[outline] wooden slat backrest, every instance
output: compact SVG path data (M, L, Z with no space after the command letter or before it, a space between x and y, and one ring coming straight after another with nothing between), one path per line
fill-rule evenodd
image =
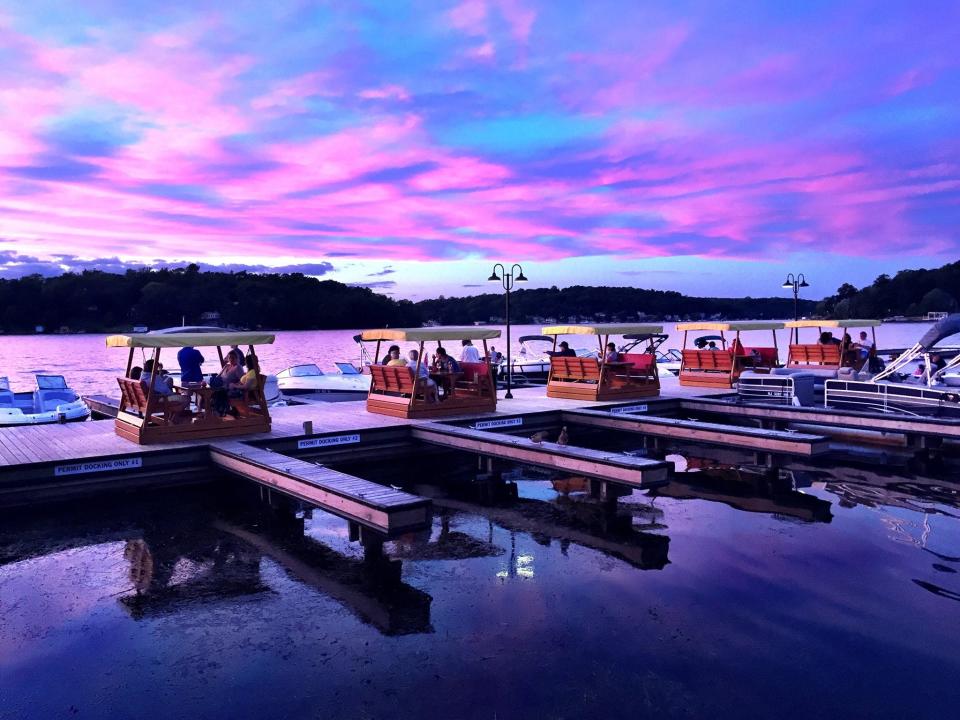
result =
M815 344L807 344L803 345L789 345L789 352L788 365L824 365L839 366L841 358L841 349L839 345L831 344L827 345Z
M778 363L778 355L777 348L773 347L744 347L744 355L749 356L755 356L757 359L753 366L766 367L775 367Z
M556 378L579 380L599 380L600 374L600 367L598 361L593 358L584 358L568 356L552 356L551 361L551 375Z
M127 378L118 378L118 383L120 387L123 400L125 405L136 410L146 416L147 404L147 399L140 381Z
M688 349L682 351L682 370L708 371L727 372L731 371L733 364L733 358L729 352L717 351L707 351Z
M621 355L621 360L633 364L629 370L631 375L639 375L648 374L652 371L655 359L653 354L648 353L632 353Z
M410 395L414 392L413 371L408 367L371 365L370 369L372 378L372 391L393 392Z

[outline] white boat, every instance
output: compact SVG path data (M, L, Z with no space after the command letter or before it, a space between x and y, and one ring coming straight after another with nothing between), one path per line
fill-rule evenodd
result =
M541 380L546 381L549 375L551 364L550 354L555 338L551 336L537 335L527 335L519 337L520 349L516 356L511 357L512 373L515 384L520 379L519 385L528 380ZM598 351L578 347L575 351L578 357L598 357ZM505 360L500 366L498 377L504 378L507 371L507 365Z
M276 380L280 392L285 398L314 400L334 402L365 400L369 393L371 376L363 374L349 362L336 362L337 373L325 373L315 364L305 364L293 366L277 373Z
M0 377L0 427L69 422L86 420L90 414L89 408L67 384L62 375L37 375L36 379L37 387L34 391L14 392L10 389L8 377Z
M960 333L960 314L953 314L938 322L926 332L914 346L906 350L872 378L862 377L863 373L846 378L825 381L825 405L836 408L891 413L960 417L960 391L953 389L960 386L960 353L935 370L933 358L940 353L939 341ZM914 383L901 381L907 379L904 371L916 365L920 360L923 364L922 374L910 378Z
M678 349L668 349L670 350L656 352L657 360L658 374L662 375L669 373L675 376L679 376L682 360L682 355Z

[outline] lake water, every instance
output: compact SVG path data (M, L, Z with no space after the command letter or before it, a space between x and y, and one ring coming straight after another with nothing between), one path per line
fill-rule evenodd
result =
M681 473L660 498L635 493L612 516L583 492L583 480L518 468L506 474L517 481L519 497L481 506L470 494L473 461L442 457L412 465L358 466L350 470L436 498L433 531L387 544L386 552L404 563L399 586L383 586L364 569L357 544L347 542L345 522L322 514L284 526L229 500L241 485L205 490L165 492L0 517L0 719L38 718L589 718L954 718L960 701L960 497L955 468L939 474L909 473L888 463L846 467L805 465L784 479L759 480L754 469L697 461L701 471Z
M125 350L105 347L105 335L33 335L29 336L0 336L0 376L8 376L15 389L30 389L34 387L34 374L40 372L64 374L69 384L80 394L117 394L115 377L122 373L126 363ZM275 345L257 348L263 370L274 373L292 365L313 362L325 370L334 370L333 362L346 361L359 362L359 349L352 339L356 331L331 330L325 331L279 331ZM909 347L930 327L930 323L903 323L884 326L878 330L878 348ZM513 353L519 352L518 336L540 333L540 326L511 326ZM674 323L664 323L664 328L672 335L662 348L682 347L683 335L674 331ZM162 352L161 359L168 368L176 368L175 354L170 350ZM765 344L769 342L769 332L751 333L747 336ZM591 338L583 338L580 342L569 338L572 347L592 347ZM782 349L788 344L786 331L779 331L778 343ZM505 351L505 338L491 341L501 352ZM207 362L204 369L214 372L215 362ZM215 360L215 353L210 351L208 360ZM807 330L812 339L816 330ZM143 364L138 351L137 362Z

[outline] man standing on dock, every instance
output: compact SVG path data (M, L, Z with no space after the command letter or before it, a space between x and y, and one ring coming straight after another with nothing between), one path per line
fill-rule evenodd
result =
M204 359L201 353L193 347L185 346L178 351L177 358L181 371L181 383L200 383L204 380L201 368Z

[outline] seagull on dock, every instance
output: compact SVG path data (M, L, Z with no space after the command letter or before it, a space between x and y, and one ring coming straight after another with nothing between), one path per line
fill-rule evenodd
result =
M531 442L537 444L541 444L543 440L547 437L545 432L538 432L530 437Z
M567 427L563 426L557 439L556 444L562 446L567 446L569 438L568 437Z

